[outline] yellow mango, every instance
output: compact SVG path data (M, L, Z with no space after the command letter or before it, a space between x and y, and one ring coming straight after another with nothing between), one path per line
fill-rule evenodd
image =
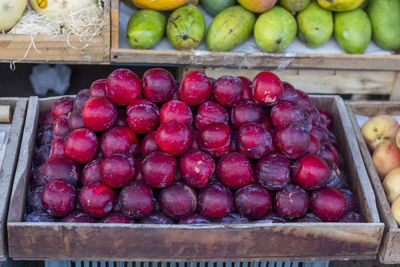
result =
M324 8L332 11L339 12L352 10L360 6L364 1L365 0L318 0L319 5Z
M131 0L133 4L139 8L144 9L151 9L161 11L168 11L173 10L189 2L188 0Z

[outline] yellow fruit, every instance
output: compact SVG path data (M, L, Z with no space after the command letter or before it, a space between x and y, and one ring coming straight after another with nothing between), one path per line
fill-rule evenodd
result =
M70 14L82 9L90 6L97 3L97 0L71 0L67 1L49 0L30 0L30 3L33 9L38 12L54 18L63 18L69 16Z
M146 9L151 9L161 11L168 11L173 10L189 2L188 0L131 0L135 6L139 8Z
M390 172L389 173L385 178L382 185L386 194L386 196L390 204L391 204L398 195L400 195L400 168L396 168Z
M399 127L397 120L390 116L386 115L379 115L372 118L363 125L361 129L362 134L367 144L370 151L374 151L378 144L386 140L394 140Z
M393 141L382 141L376 148L372 156L372 160L379 176L382 181L386 176L390 172L396 168L400 167L400 151L395 142Z
M391 210L392 214L394 217L394 218L398 225L400 225L400 196L398 196L393 202L392 207L391 205Z
M27 4L27 0L0 0L0 32L3 31L7 31L10 29L18 22L22 15L25 9Z
M324 8L332 11L339 12L352 10L360 6L364 1L365 0L318 0L319 5Z
M248 10L255 13L262 13L270 9L276 5L277 0L238 0L238 3Z

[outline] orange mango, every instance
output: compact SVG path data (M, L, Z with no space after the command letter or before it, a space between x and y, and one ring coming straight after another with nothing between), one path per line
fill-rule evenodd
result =
M277 0L238 0L238 3L248 10L255 13L262 13L270 9L276 5Z

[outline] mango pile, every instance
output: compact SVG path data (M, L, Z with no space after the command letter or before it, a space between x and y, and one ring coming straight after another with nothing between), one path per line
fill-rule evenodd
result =
M258 47L263 51L270 53L281 53L291 44L296 37L305 45L312 48L321 46L334 37L342 49L348 53L357 54L363 54L372 38L382 49L392 51L400 49L400 0L199 0L122 0L128 4L141 9L130 17L127 29L127 39L131 46L137 49L150 49L158 44L165 34L173 47L179 50L187 50L196 49L204 39L208 49L212 51L225 52L230 51L243 43L253 36ZM207 30L204 15L198 5L214 18Z

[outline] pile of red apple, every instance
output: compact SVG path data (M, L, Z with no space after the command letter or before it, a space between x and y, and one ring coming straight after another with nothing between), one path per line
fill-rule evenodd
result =
M366 220L358 213L357 200L348 187L348 181L343 172L343 163L337 149L337 142L332 130L332 117L326 112L316 108L306 94L269 72L259 73L252 82L242 77L222 76L217 81L200 72L187 73L179 84L168 71L161 69L149 69L141 81L134 72L127 69L117 69L106 79L93 82L89 90L82 90L74 97L61 97L53 104L51 110L41 116L33 161L27 202L26 221L33 222L57 221L95 223L179 223L183 224L269 222L275 223L292 222L362 222Z

